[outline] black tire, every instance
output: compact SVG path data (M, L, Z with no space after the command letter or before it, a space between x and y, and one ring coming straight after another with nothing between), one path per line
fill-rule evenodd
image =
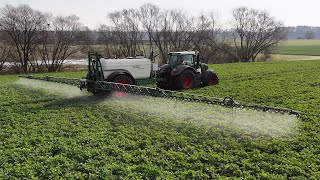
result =
M184 70L181 74L177 76L175 80L176 86L179 89L190 89L194 88L195 82L195 73L193 71L186 69L188 70Z
M134 82L132 78L126 75L121 75L123 74L115 76L115 79L114 77L113 82L117 83L126 84L130 84L130 85L134 84ZM113 97L127 97L129 94L126 92L118 91L113 93ZM120 90L121 89L126 87L123 87L119 86Z
M126 75L121 75L123 74L119 75L118 75L114 77L112 81L118 83L129 84L133 84L133 82L132 78ZM110 97L111 93L112 95L111 91L103 90L97 90L94 92L92 92L95 98L105 98Z
M204 86L210 86L217 85L219 83L219 79L216 73L215 73L211 71L206 71L204 75L203 76L203 82L202 82Z
M129 75L120 74L120 75L115 76L112 81L116 83L129 84L134 84L134 82L131 77L127 76Z

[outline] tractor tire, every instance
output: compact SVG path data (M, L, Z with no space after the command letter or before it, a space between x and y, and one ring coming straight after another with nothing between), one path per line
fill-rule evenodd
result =
M133 79L132 81L131 77L128 76L123 74L121 74L116 76L115 76L112 81L116 83L129 84L134 84Z
M134 84L134 82L131 77L130 77L126 75L120 74L122 75L118 75L114 77L113 82L117 83L126 84L130 84L130 85ZM128 95L128 93L126 92L117 91L119 92L115 92L114 95L116 97L127 97ZM121 89L121 86L120 87Z
M195 73L193 71L186 69L188 70L184 70L181 74L177 76L175 80L176 86L179 89L190 89L194 88L195 82Z
M204 86L210 86L217 85L219 83L219 79L216 73L215 73L211 71L206 71L203 77L203 82L202 82Z

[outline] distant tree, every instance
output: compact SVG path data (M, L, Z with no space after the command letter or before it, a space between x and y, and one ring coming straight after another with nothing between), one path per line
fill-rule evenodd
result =
M139 19L142 26L142 30L146 31L148 40L148 45L149 49L148 50L149 52L157 50L156 49L155 45L153 41L153 36L155 31L155 27L158 21L159 14L160 10L159 7L153 4L149 3L142 5L139 10Z
M41 44L36 48L40 58L48 71L51 72L60 71L62 67L64 61L73 54L79 51L83 47L75 42L85 40L87 39L83 37L80 39L79 34L80 32L82 36L86 35L82 24L79 22L79 18L75 15L71 15L65 17L59 16L52 18L51 23L47 23L47 29L41 33Z
M7 44L8 43L2 42L0 44L0 71L2 71L5 67L5 63L9 63L10 56L12 51L12 47Z
M312 31L307 31L307 33L306 31L304 35L305 39L314 39L315 37L315 33Z
M276 20L267 13L267 12L254 9L249 9L245 7L241 7L233 10L233 22L232 27L233 33L232 37L235 50L234 54L237 61L244 62L255 61L258 54L277 45L279 41L280 41L286 38L287 30L282 23Z
M167 61L167 55L170 51L170 42L172 42L172 37L170 37L170 35L172 32L174 25L173 19L170 15L170 10L164 10L158 13L154 26L154 33L152 34L152 38L158 49L162 63L166 63Z
M199 51L204 58L205 63L216 63L233 62L233 57L228 53L231 53L230 49L232 49L230 45L228 44L227 39L227 34L222 29L218 27L217 23L218 19L214 14L214 12L211 12L207 14L202 14L194 21L196 22L195 27L196 27L193 33L195 33L195 37L193 39L194 49Z
M40 40L38 34L39 30L43 29L46 22L46 16L42 12L34 10L27 5L20 5L16 7L10 5L6 5L5 7L0 10L0 25L1 30L5 33L7 38L6 40L9 44L15 48L16 56L18 58L18 62L15 63L18 73L20 73L20 68L22 68L22 71L26 73L28 72L28 64L32 57L36 47Z
M94 47L91 45L94 45L96 43L94 35L96 32L97 31L92 31L89 27L85 26L84 25L81 29L81 31L77 32L76 35L75 40L76 38L74 45L78 45L82 53L87 54L88 51L92 52L94 51Z
M102 24L101 24L98 29L98 34L99 34L98 38L98 42L105 45L105 55L106 57L110 57L118 54L115 49L115 46L112 45L114 40L113 39L114 37L112 32L112 28L109 26Z
M140 30L139 25L139 14L137 10L133 9L123 9L125 10L113 12L108 14L108 16L112 23L113 23L111 29L113 38L112 39L113 43L112 45L113 47L114 45L117 50L117 54L115 55L119 56L132 57L140 53L143 49L144 48L141 43L142 41L142 37L143 33Z
M161 62L166 64L168 52L173 51L179 51L184 50L195 49L195 46L199 45L198 43L202 41L203 36L200 35L201 28L197 18L189 15L186 11L180 9L166 10L162 10L158 8L158 6L151 4L145 4L140 7L140 21L144 30L147 32L149 39L149 49L155 50L155 48L160 55ZM197 42L197 44L194 43Z

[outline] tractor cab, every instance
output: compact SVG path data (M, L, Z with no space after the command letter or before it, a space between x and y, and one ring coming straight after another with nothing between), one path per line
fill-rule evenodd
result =
M184 51L180 52L173 52L169 53L168 63L170 66L175 67L179 65L186 65L194 67L194 66L198 65L197 60L196 62L197 57L196 53L193 51Z
M208 69L208 65L204 63L200 63L200 55L194 51L183 51L179 52L170 52L168 55L168 59L167 64L162 65L157 72L157 87L165 89L191 89L196 87L214 85L218 84L218 78L216 74L212 71Z

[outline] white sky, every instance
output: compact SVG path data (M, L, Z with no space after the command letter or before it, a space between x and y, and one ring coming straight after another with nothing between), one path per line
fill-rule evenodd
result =
M246 6L250 8L255 8L268 11L272 16L281 21L287 26L307 25L310 26L320 26L320 14L319 10L320 6L320 0L306 0L302 1L292 0L0 0L0 8L8 4L14 5L23 4L28 4L33 8L39 10L53 13L55 15L67 15L74 14L80 17L81 22L90 28L95 28L102 23L107 23L107 14L116 10L121 10L127 8L137 8L146 3L152 3L158 5L159 7L168 9L177 8L183 9L193 14L198 14L202 12L213 11L217 14L220 19L220 23L228 23L231 17L231 11L235 8L241 6Z

